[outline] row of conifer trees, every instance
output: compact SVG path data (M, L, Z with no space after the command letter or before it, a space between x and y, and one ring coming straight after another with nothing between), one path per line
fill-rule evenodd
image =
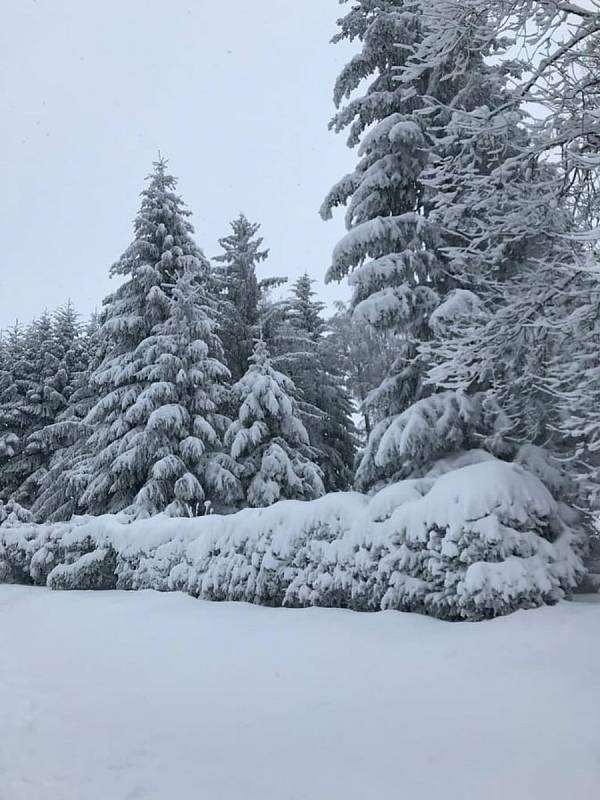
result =
M283 299L274 299L272 290L285 279L258 280L255 267L267 258L258 226L241 215L231 224L231 233L219 241L223 252L211 263L195 242L188 211L176 191L176 181L161 158L150 175L134 225L134 240L110 272L123 280L90 323L83 327L71 303L52 314L46 313L25 328L17 325L5 333L0 343L0 496L7 512L40 521L66 519L74 514L128 511L139 517L163 512L179 516L202 515L209 509L228 511L247 506L262 507L284 498L310 499L352 485L356 441L348 376L342 368L349 328L343 308L328 325L307 273L301 276Z

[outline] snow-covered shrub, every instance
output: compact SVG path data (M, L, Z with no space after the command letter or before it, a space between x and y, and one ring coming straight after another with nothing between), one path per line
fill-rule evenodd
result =
M133 523L124 530L112 527L109 540L113 542L118 554L116 568L117 588L123 590L152 589L162 591L169 591L173 590L170 580L171 573L184 561L187 545L199 536L204 537L212 519L225 520L229 518L214 514L194 519L172 519L161 516L146 520L142 529L139 523Z
M30 529L19 526L9 525L5 523L0 526L0 582L7 583L32 584L34 580L31 574L31 562L33 555L42 550L43 544L37 540L35 529Z
M50 572L47 578L47 586L53 589L70 590L68 589L93 590L114 589L116 585L116 552L110 547L94 550L81 556L71 563L59 564Z
M127 516L84 517L53 525L26 525L0 528L0 580L47 585L53 588L103 588L176 590L209 600L238 600L272 606L332 606L367 611L394 609L419 612L450 620L487 618L560 600L576 588L584 573L579 535L541 480L518 464L502 462L479 450L444 460L425 477L396 482L371 497L356 493L334 493L309 502L287 500L266 508L246 509L236 514L174 519L164 515L132 522Z
M67 522L50 525L25 524L0 527L0 582L9 582L31 584L56 588L116 588L116 553L110 544L106 531L106 522L122 530L124 518L117 517L99 518L79 517ZM68 586L60 585L60 572L69 570L71 575ZM92 575L93 555L96 560L96 577ZM105 558L99 558L99 549L106 549Z
M287 604L287 593L290 585L303 566L311 549L318 551L323 544L340 539L350 529L353 520L360 516L367 499L360 495L338 493L321 498L309 503L294 501L281 502L267 509L243 511L218 523L215 517L212 530L207 530L205 535L197 538L188 546L184 564L171 574L172 587L187 591L196 596L216 600L237 600L275 606Z
M12 498L5 503L0 500L0 525L3 525L7 527L18 524L32 521L32 514Z
M519 466L497 461L489 461L450 472L437 479L429 492L419 501L403 505L391 518L398 577L382 601L382 606L421 610L434 616L454 619L492 617L520 608L532 607L555 602L576 585L583 572L576 538L561 519L557 503L539 480ZM425 582L424 591L415 599L413 584L405 586L403 575Z
M310 542L298 556L298 569L286 593L285 604L289 606L306 606L310 605L346 607L362 611L376 611L382 608L382 600L388 588L389 568L389 555L396 548L391 540L390 520L395 510L422 497L431 488L432 480L403 480L384 489L371 498L364 498L364 504L361 509L354 509L350 525L344 532L329 543Z

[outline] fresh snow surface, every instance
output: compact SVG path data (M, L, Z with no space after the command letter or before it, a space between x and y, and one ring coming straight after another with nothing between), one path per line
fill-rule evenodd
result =
M326 609L294 610L202 602L180 594L62 592L0 585L0 800L311 800L483 800L585 800L598 796L600 781L600 606L597 598L517 613L485 623L455 624L398 612L366 614Z

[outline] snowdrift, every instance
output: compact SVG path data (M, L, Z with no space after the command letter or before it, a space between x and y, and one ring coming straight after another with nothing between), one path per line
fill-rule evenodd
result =
M539 479L522 467L489 458L436 476L399 482L370 497L356 493L335 493L311 502L283 501L265 509L248 509L232 515L184 519L157 517L132 522L123 516L81 517L64 524L40 525L17 523L0 527L0 582L46 585L55 589L150 589L185 592L210 600L238 600L273 606L333 606L365 611L388 609L415 611L446 619L481 619L557 601L568 595L584 574L577 535L567 524L555 500Z

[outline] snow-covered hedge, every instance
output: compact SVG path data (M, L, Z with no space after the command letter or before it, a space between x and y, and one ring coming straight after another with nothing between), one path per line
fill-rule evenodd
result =
M283 501L265 509L248 509L229 516L212 515L193 519L155 518L130 522L123 516L77 518L67 523L36 525L16 521L0 527L0 581L33 583L59 589L137 589L178 590L211 600L239 600L274 606L333 606L364 610L394 609L416 611L447 619L481 619L560 600L574 589L584 573L576 534L566 523L558 505L539 479L520 466L467 453L464 466L434 476L399 482L370 497L355 493L337 493L309 502Z

